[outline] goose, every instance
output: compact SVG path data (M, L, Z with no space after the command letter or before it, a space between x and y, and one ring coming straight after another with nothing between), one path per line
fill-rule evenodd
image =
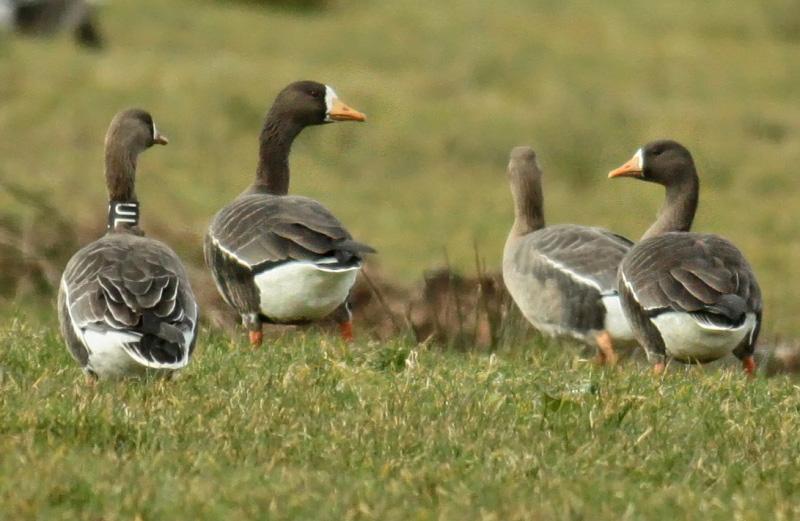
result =
M566 224L545 226L541 171L534 150L526 145L512 149L507 170L515 211L515 219L505 244L503 259L503 280L513 300L530 323L540 331L551 336L566 336L574 338L597 349L597 361L602 364L614 364L618 359L613 347L616 341L633 341L632 332L623 314L616 282L616 274L619 264L632 245L628 239L601 228Z
M89 0L0 0L0 28L13 29L27 35L48 35L64 30L73 32L75 38L78 43L90 48L102 48L103 42L96 19L94 7Z
M347 342L354 338L348 299L365 254L375 252L371 247L355 241L336 217L320 203L308 197L289 195L289 151L294 140L305 127L340 121L365 121L365 115L345 105L331 87L314 81L299 81L290 84L277 95L266 117L260 136L260 151L255 180L242 194L213 217L204 241L204 256L221 296L241 317L243 325L247 328L251 345L258 346L263 341L262 324L301 324L332 316L339 325L341 335Z
M762 318L762 298L755 274L743 255L732 243L717 235L690 232L698 203L699 181L693 158L687 148L673 140L657 140L649 143L639 149L629 161L609 173L609 178L630 177L663 185L666 190L665 202L656 220L626 256L620 267L618 283L621 290L624 311L639 342L644 348L656 374L663 373L668 358L688 363L705 363L719 359L732 352L742 361L744 370L752 376L757 368L753 356Z
M166 145L169 140L158 132L150 114L139 109L121 111L113 119L105 137L105 171L109 202L106 235L79 250L69 261L63 273L58 294L58 311L61 333L71 354L91 379L121 377L142 374L149 368L166 374L186 366L193 351L197 336L198 308L184 268L178 256L164 243L144 236L139 226L139 203L135 190L135 175L138 155L155 144Z

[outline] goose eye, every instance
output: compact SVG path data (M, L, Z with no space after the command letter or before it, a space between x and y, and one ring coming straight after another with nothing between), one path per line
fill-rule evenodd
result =
M310 93L311 96L315 98L321 98L323 97L323 93L320 91L316 90L312 90Z

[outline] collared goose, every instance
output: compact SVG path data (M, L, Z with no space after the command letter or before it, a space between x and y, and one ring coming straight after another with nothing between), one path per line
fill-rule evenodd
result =
M48 35L64 30L73 32L76 41L82 45L93 48L98 48L102 46L102 38L97 26L94 6L87 0L0 0L0 28L14 29L24 34L33 35Z
M570 336L598 349L598 362L614 364L617 358L613 348L614 341L633 340L632 332L622 312L616 281L616 274L619 264L632 245L628 239L601 228L565 224L545 227L541 174L534 151L529 147L517 147L512 150L509 164L507 169L515 208L515 219L505 245L503 260L503 279L512 298L523 314L539 331L554 336Z
M699 180L691 154L683 145L671 140L653 141L639 149L628 162L609 173L609 178L632 177L663 185L666 189L666 201L655 222L626 256L620 267L618 283L623 297L623 308L638 341L644 347L656 373L663 372L668 357L684 362L704 363L716 360L732 352L742 361L745 371L752 376L755 370L753 354L762 319L762 300L755 274L741 252L730 242L716 235L689 232L698 204Z
M331 87L312 81L299 81L286 86L277 96L266 117L260 137L260 154L255 180L247 190L216 214L209 227L204 246L205 259L223 299L241 315L252 345L262 344L262 323L293 324L310 322L333 314L346 341L353 339L348 297L362 263L362 254L374 252L372 248L355 241L339 221L321 203L306 197L289 195L289 152L293 141L305 127L338 121L365 121L365 116L341 102Z
M179 258L168 246L156 240L144 237L139 227L139 203L135 191L135 174L138 154L155 144L167 145L167 139L158 132L150 114L140 109L122 111L113 118L105 139L105 172L109 198L107 231L104 236L78 251L67 264L61 280L58 298L60 329L69 350L88 376L94 377L115 377L142 373L148 368L170 371L186 367L195 345L198 320L198 309L187 276Z

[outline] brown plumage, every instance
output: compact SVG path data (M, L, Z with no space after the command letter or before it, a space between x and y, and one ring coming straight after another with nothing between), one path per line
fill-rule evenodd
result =
M184 367L188 362L196 341L198 310L186 273L177 255L166 245L156 240L144 237L138 225L138 203L135 192L135 171L138 154L154 144L166 144L167 140L157 131L150 115L142 110L128 110L117 115L112 122L106 138L106 177L109 194L109 221L106 235L81 249L71 258L64 271L59 291L58 306L61 331L71 353L88 375L106 377L140 373L147 368L172 370Z
M372 248L353 240L341 223L321 204L309 198L289 195L289 153L293 140L307 126L345 120L364 121L363 115L340 102L331 88L315 82L304 81L290 84L278 95L266 118L260 138L260 152L255 181L246 191L214 217L205 239L205 260L224 299L240 314L254 345L261 342L262 323L300 323L319 319L334 312L345 336L350 335L350 315L346 300L365 253L373 252Z
M601 228L572 225L545 226L541 180L542 176L533 150L528 147L517 147L512 151L508 171L515 209L515 221L509 234L504 251L503 276L507 289L525 317L538 329L547 334L573 337L597 348L599 362L613 362L617 359L613 349L613 341L632 339L630 329L622 316L616 282L616 272L620 262L631 246L631 242L625 238Z
M630 176L664 185L666 189L666 201L655 222L624 259L619 272L619 285L622 292L624 308L637 338L646 350L657 371L662 371L667 356L686 362L709 362L732 352L743 361L746 371L754 371L753 354L762 319L762 300L755 274L741 252L730 242L716 235L689 232L698 204L699 182L694 163L688 149L673 141L663 140L649 143L637 152L629 162L610 173L610 177Z

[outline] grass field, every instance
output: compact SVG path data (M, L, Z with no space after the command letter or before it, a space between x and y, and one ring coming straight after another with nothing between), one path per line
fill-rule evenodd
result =
M194 362L177 379L86 385L56 334L52 287L27 280L28 270L59 271L77 246L101 234L106 214L101 142L113 113L133 105L149 108L171 145L144 154L137 179L145 231L170 243L195 269L201 265L201 239L211 215L246 186L254 173L260 121L279 88L304 77L331 83L346 102L369 115L367 124L336 124L306 131L294 147L292 191L321 199L358 238L380 250L369 267L406 286L446 258L458 269L473 271L475 244L490 270L497 269L512 216L505 166L512 145L532 144L544 169L549 221L602 225L636 238L649 226L663 195L655 186L605 177L650 138L675 137L692 149L703 181L696 230L718 232L739 244L758 272L765 298L764 345L799 337L800 165L800 13L794 0L673 2L547 0L374 2L335 0L319 11L263 8L252 2L117 0L103 5L101 21L110 46L102 54L80 51L66 38L45 41L0 37L0 399L0 519L158 520L163 519L481 519L485 520L792 519L800 518L800 395L796 379L782 376L745 381L740 372L714 368L670 371L661 381L632 362L604 373L580 358L573 346L541 341L505 343L493 355L417 346L404 339L372 344L363 335L350 347L314 330L287 335L258 351L205 327ZM210 278L200 269L193 271L195 289L209 288Z
M17 322L0 332L2 377L0 384L0 514L3 519L115 520L120 519L354 519L617 520L621 519L788 520L800 517L800 437L800 395L795 381L782 377L747 382L738 371L672 371L661 381L631 367L602 373L555 344L505 347L492 356L432 351L401 343L344 345L312 333L288 337L258 351L216 335L206 336L196 361L174 381L147 380L86 386L51 328L32 328Z

